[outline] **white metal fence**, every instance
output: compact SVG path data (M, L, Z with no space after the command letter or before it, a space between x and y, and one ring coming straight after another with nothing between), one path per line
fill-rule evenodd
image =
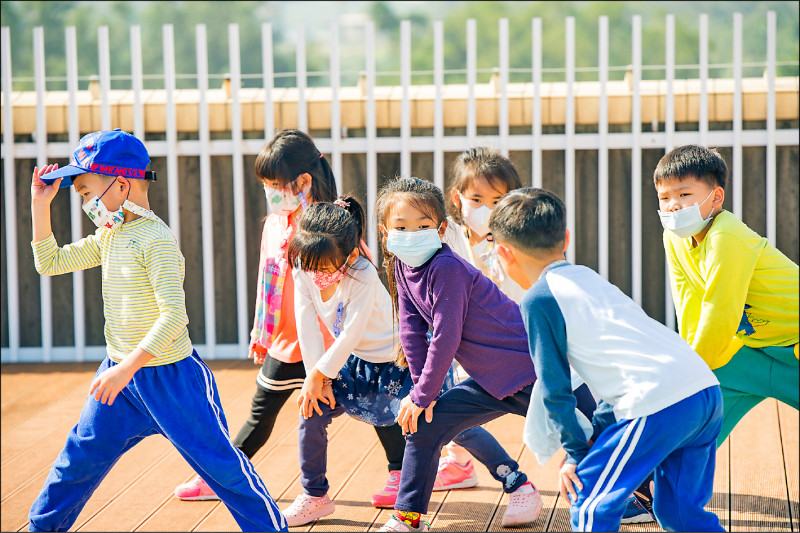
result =
M610 248L608 150L631 150L631 297L642 304L641 159L642 149L664 149L689 143L732 148L733 212L742 217L742 147L766 147L766 235L774 244L776 236L776 146L798 146L798 129L775 128L776 18L773 11L767 16L767 108L765 129L744 130L742 104L742 15L733 16L732 59L734 84L732 129L710 131L708 116L708 17L700 14L699 77L701 85L698 131L676 131L674 114L675 46L674 16L666 17L666 116L664 132L644 132L641 119L642 43L641 17L632 17L632 107L630 132L608 132L609 26L607 17L599 18L597 69L600 92L597 133L575 133L575 21L567 17L565 44L566 117L564 134L543 134L541 110L542 62L542 19L531 20L532 47L531 80L533 84L531 132L510 135L508 83L510 70L508 19L499 20L499 134L478 136L476 117L476 52L478 44L475 19L466 22L467 51L466 76L468 86L466 135L445 135L443 109L444 65L444 31L442 21L434 22L433 75L435 88L433 136L414 136L411 127L411 38L409 21L401 21L400 42L402 102L399 137L378 137L375 104L376 75L374 22L365 23L366 136L343 138L341 129L339 31L335 22L330 31L331 137L315 139L321 151L330 154L335 175L342 180L342 154L365 154L369 220L373 221L373 208L378 181L377 154L400 153L400 175L410 174L412 152L433 152L433 182L443 188L445 181L444 154L479 144L493 145L506 154L510 151L531 151L531 185L542 186L542 151L564 151L564 188L570 229L576 225L575 150L598 150L598 271L608 278ZM207 97L209 82L205 25L196 26L197 86L199 97L199 140L178 140L176 124L174 37L172 25L163 25L164 82L167 98L166 140L146 142L151 157L166 157L168 177L177 174L179 155L200 157L201 232L206 344L197 346L207 358L242 357L246 352L252 318L248 316L245 244L245 200L243 156L256 154L275 131L271 90L274 86L272 25L262 24L263 85L266 89L263 139L243 139L240 93L241 79L238 25L228 25L232 123L231 140L210 139ZM46 133L44 29L37 26L33 31L35 87L37 97L35 142L15 142L13 127L11 44L8 27L2 27L3 142L5 233L8 345L2 347L2 362L100 360L105 354L104 346L86 346L84 320L74 320L74 346L54 346L51 279L40 277L41 347L21 347L19 313L18 249L16 220L29 215L16 209L15 159L35 159L38 167L55 158L67 158L81 136L78 129L76 28L66 28L66 49L69 137L67 142L48 142ZM232 157L235 242L237 344L219 344L215 337L214 245L211 224L211 155ZM133 134L144 139L142 49L140 27L132 26L130 37L134 121ZM110 105L109 28L101 27L98 32L101 129L113 129ZM308 131L306 50L303 25L297 25L296 74L298 92L297 128ZM168 218L176 236L180 237L178 179L168 179ZM71 194L71 238L82 239L82 214L79 195ZM84 317L83 273L72 274L74 316ZM674 312L666 286L666 323L674 328ZM377 250L376 231L369 231L369 247ZM568 249L568 259L575 259L575 246Z

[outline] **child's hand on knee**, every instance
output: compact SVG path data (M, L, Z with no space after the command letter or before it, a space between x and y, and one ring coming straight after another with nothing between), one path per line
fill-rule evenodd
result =
M577 495L576 486L578 491L583 490L583 486L579 478L576 473L577 465L575 464L565 464L561 468L559 475L559 491L563 498L567 499L571 503L577 502Z

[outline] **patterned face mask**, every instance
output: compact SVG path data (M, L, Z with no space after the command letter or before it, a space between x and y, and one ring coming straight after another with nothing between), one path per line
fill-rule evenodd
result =
M99 197L95 196L84 204L82 208L87 215L94 223L97 227L102 228L114 229L123 224L124 216L122 204L116 211L110 211L101 200L106 193L117 181L113 181L103 193Z
M305 190L297 194L292 193L289 187L278 189L274 189L267 187L264 188L267 202L270 213L274 213L283 216L287 216L297 210L299 206L307 207L308 203L307 196L310 191L310 186Z
M321 290L325 290L332 285L342 280L345 274L347 264L346 262L341 267L334 272L330 273L317 271L307 271L307 273L311 278L317 288Z

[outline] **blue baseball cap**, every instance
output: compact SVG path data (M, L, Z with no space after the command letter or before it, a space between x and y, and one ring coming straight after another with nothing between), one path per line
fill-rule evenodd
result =
M73 152L69 165L44 175L40 178L47 184L52 184L57 178L69 178L86 173L91 173L117 177L156 180L155 171L149 170L150 160L147 150L140 139L118 128L111 131L99 131L87 134L82 138ZM63 179L59 188L72 186L72 180Z

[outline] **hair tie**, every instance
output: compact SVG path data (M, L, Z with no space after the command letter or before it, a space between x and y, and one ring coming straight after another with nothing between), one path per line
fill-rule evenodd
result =
M338 206L342 208L350 207L350 203L343 200L339 198L337 198L333 203Z
M323 159L323 157L324 157L322 153L319 154L319 159Z

